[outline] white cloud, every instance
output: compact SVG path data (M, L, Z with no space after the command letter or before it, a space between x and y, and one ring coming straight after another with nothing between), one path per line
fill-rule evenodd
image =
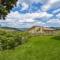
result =
M18 7L20 5L20 1L18 0L16 4Z
M60 20L58 19L51 19L47 21L46 24L47 26L52 27L60 27Z
M53 14L59 12L60 12L60 9L55 9L57 10L53 11Z
M48 0L46 4L44 6L43 4L42 10L45 11L49 10L52 6L59 2L60 2L60 0Z
M29 23L30 22L34 22L34 20L32 19L26 19L22 20L17 21L21 23L28 22Z
M37 22L36 21L35 26L42 26L47 27L45 23L41 21Z
M41 17L39 18L44 17L49 18L53 16L52 14L49 14L45 12L36 13L32 13L20 14L20 13L16 11L17 12L11 12L11 13L7 15L6 20L6 21L13 22L35 22L34 18L38 18Z
M20 10L26 10L29 6L27 3L23 2L22 5L22 9Z
M58 18L60 18L60 13L55 16Z
M53 16L52 14L49 14L45 12L40 12L40 13L26 13L26 14L20 14L17 10L16 12L11 12L7 15L6 20L4 20L2 21L2 20L0 21L4 25L4 22L6 26L10 26L10 27L28 27L28 26L30 27L34 25L39 25L39 26L46 26L45 23L42 22L42 20L38 21L37 20L34 20L35 18L39 18L40 17L41 18L41 17L46 17L46 18L49 18ZM27 23L27 24L24 24ZM29 25L27 26L27 25Z
M5 21L12 22L33 22L34 20L33 21L31 17L33 17L29 14L20 14L20 13L16 11L17 12L12 12L9 14L7 16Z
M55 23L60 24L60 20L58 19L49 19L51 20L47 21L47 23Z
M24 2L30 4L34 2L39 3L37 2L44 3L48 0L17 0L21 3Z
M6 19L13 19L21 17L20 16L20 15L18 11L12 12L12 11L7 15Z

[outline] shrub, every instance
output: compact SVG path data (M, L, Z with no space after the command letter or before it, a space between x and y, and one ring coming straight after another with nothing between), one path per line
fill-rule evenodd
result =
M27 35L29 34L25 33L16 32L8 31L1 31L0 36L0 50L1 50L14 49L15 47L24 43L28 40L27 39L26 37L29 37Z

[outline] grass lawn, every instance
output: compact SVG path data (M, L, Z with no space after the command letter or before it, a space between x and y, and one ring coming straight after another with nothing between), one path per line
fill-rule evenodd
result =
M60 39L54 39L53 36L38 36L30 38L28 42L16 48L15 50L5 51L0 52L0 60L60 60Z

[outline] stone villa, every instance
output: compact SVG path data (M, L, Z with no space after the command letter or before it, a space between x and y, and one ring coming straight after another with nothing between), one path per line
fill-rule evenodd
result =
M53 34L56 30L51 28L39 26L33 26L32 28L28 29L28 32L34 34Z

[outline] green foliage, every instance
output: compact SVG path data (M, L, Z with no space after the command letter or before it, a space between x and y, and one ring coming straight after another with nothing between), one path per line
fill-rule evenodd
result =
M26 34L27 33L16 32L18 31L12 31L0 30L0 50L4 50L13 49L19 45L20 45L26 42L27 40L27 38L25 37L27 37Z
M5 19L6 16L10 11L13 7L15 5L16 5L17 0L0 0L0 19L3 19L1 18Z

